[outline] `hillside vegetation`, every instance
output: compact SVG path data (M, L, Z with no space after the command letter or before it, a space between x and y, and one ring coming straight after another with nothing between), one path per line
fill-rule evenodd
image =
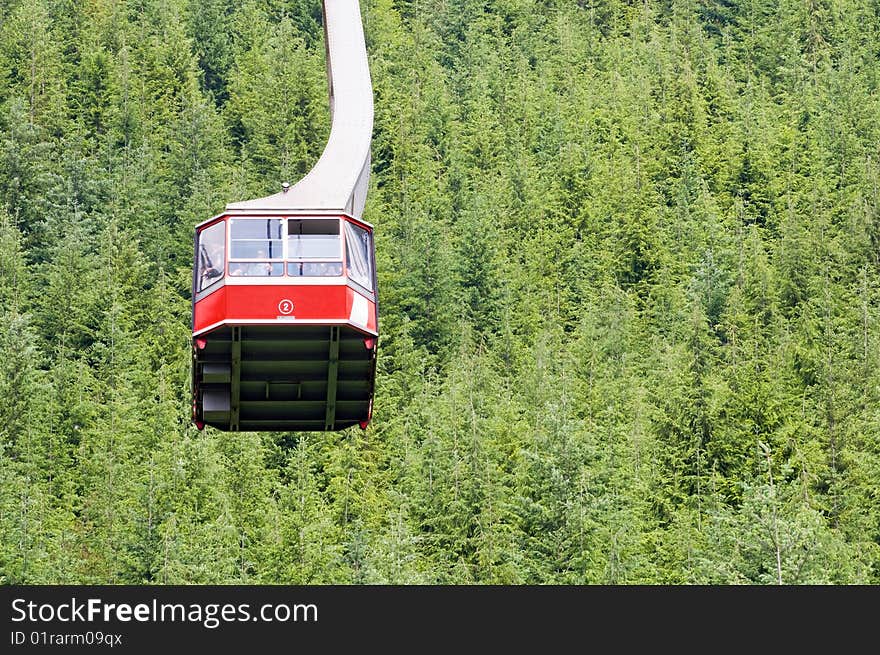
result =
M880 4L870 0L361 0L375 99L373 171L365 218L375 226L380 292L379 366L373 424L338 433L224 433L190 424L190 296L193 227L234 201L266 195L301 177L317 159L330 132L320 0L11 0L0 5L0 583L880 584Z

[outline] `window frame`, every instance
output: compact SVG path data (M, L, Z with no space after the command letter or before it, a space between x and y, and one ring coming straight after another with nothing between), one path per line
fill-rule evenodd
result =
M287 222L286 226L285 253L285 276L300 279L304 278L315 279L333 279L345 276L345 260L344 256L345 250L343 219L337 215L326 216L316 215L290 215L285 217ZM292 257L290 251L290 221L306 222L319 221L327 223L335 223L337 228L336 234L319 232L308 236L335 236L337 240L337 257L321 256L317 257L311 256ZM325 275L290 274L290 267L298 265L302 267L320 265L323 264L338 264L338 273Z
M346 275L344 230L342 223L344 219L340 216L304 215L295 214L291 215L239 216L228 216L229 221L256 221L281 220L281 253L279 257L250 258L231 257L233 241L275 241L275 239L250 239L246 238L234 239L232 224L226 232L227 246L230 255L227 259L227 275L236 279L243 278L275 279L286 277L297 279L328 279L341 278ZM334 235L339 239L339 258L319 257L290 257L289 225L291 220L296 221L320 220L327 222L336 222L339 231ZM289 264L322 264L320 263L339 264L340 273L333 275L318 276L314 275L293 275L289 273ZM281 275L263 275L247 274L233 275L230 268L236 264L250 266L257 264L282 265Z
M280 258L246 259L225 257L224 266L223 284L214 284L204 292L196 293L196 266L193 272L193 286L194 296L197 300L227 283L246 284L246 280L259 281L259 284L278 283L283 279L320 281L324 284L336 283L345 284L374 302L378 302L378 286L375 251L375 238L373 226L346 213L323 214L319 213L272 213L238 215L222 214L197 227L196 238L196 248L200 234L221 221L224 225L226 255L231 255L232 243L232 227L225 225L233 220L257 220L278 219L282 221L282 253ZM290 259L287 236L288 220L336 220L339 224L339 231L341 259ZM349 223L365 231L369 236L368 256L371 276L372 290L351 279L347 263L347 238L344 223ZM288 270L289 263L321 263L319 262L338 263L341 267L341 274L325 276L305 275L289 275ZM259 263L282 264L281 275L246 275L232 276L229 269L234 263L249 264Z
M268 215L264 216L229 216L227 221L229 225L227 232L227 244L229 255L227 259L227 276L234 278L276 278L284 277L286 271L284 255L286 254L286 240L283 235L286 228L286 217L279 215ZM234 221L244 221L263 222L276 220L281 222L280 231L281 237L277 239L271 237L259 238L245 236L233 239ZM279 241L281 245L281 252L279 257L232 257L233 249L233 242L249 242L266 243ZM276 264L281 266L281 271L279 275L267 274L257 274L248 272L248 268L263 265L272 266L273 270ZM234 265L243 267L244 272L237 274L232 273Z

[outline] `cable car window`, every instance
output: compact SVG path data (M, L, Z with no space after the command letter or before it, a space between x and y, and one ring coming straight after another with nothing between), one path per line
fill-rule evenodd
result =
M196 292L200 292L220 281L223 277L225 262L225 223L220 222L206 228L199 233L197 252L197 273Z
M368 231L349 222L345 222L346 252L346 266L348 270L348 277L355 282L368 290L373 291L373 282L371 248L371 236Z
M235 262L230 264L230 268L229 275L234 277L247 276L283 276L283 264L277 263L251 261L249 262L244 261L242 262Z
M283 246L282 233L283 221L279 218L270 218L266 219L230 219L231 251L229 260L254 259L283 259Z
M283 220L279 218L267 218L253 219L230 219L230 255L229 276L282 276L284 271L283 264L270 261L283 259Z
M315 259L341 260L341 244L339 224L339 220L311 219L302 220L290 219L288 223L288 259L294 260Z

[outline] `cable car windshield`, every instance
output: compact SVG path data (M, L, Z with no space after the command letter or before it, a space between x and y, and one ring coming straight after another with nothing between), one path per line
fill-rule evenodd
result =
M351 223L335 218L249 218L230 218L230 253L229 276L313 276L320 277L341 276L343 272L343 244L342 225L345 225L345 263L349 278L368 291L374 291L371 232Z
M336 219L288 219L287 255L288 263L287 267L288 275L295 276L340 276L342 272L342 249L340 231L340 221Z

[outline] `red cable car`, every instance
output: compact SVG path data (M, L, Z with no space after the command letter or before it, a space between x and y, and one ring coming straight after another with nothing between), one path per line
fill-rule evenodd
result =
M200 429L207 425L224 430L339 430L358 424L364 429L371 420L378 339L377 281L372 226L361 219L368 185L373 104L358 0L334 0L323 5L332 123L327 147L313 169L293 187L285 183L281 192L264 198L228 204L224 213L196 226L193 279L192 368L193 420Z
M371 417L378 331L375 262L371 226L349 215L237 213L227 212L197 227L193 321L194 421L226 430L338 430L358 423L365 428Z

